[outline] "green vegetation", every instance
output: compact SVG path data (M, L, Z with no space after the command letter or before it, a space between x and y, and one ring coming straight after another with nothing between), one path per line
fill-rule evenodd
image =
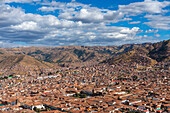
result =
M92 108L93 109L98 108L98 107L94 105Z
M129 111L126 113L142 113L139 111Z
M8 79L8 77L6 76L2 77L0 77L0 80Z
M42 111L36 107L35 107L32 109L38 113L40 113Z
M87 52L84 50L80 50L76 49L72 52L75 53L79 58L84 55L82 54L85 54Z
M139 78L135 75L133 76L132 77L133 81L135 81Z
M86 98L87 96L88 95L84 94L77 93L73 95L73 97L82 98Z

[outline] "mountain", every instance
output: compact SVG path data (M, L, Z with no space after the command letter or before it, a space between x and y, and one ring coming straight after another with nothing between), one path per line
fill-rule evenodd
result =
M94 62L98 62L102 61L107 58L113 55L117 55L118 54L123 53L132 49L139 48L137 47L142 47L146 45L151 45L147 43L145 44L128 44L120 46L71 46L53 47L30 47L12 48L0 48L0 54L17 55L28 55L40 60L52 63L66 63L73 62L71 63L80 62L89 62L93 61Z
M157 63L158 62L166 61L170 61L170 40L165 40L167 41L164 41L152 44L144 44L144 46L142 46L131 49L130 50L120 54L112 56L109 58L103 61L102 63L106 63L111 64L120 63L131 62L142 63L146 65L152 65Z
M153 59L157 60L158 62L163 61L169 61L170 59L170 40L165 40L167 41L163 41L158 43L151 44L153 45L149 48L154 48L150 51L149 51L148 55Z
M23 73L31 71L38 71L36 72L40 71L38 72L45 70L45 69L49 69L54 68L54 65L43 61L39 61L32 57L27 55L0 55L0 64L1 74L4 73L9 73L11 72L20 74Z
M5 73L9 72L13 72L17 73L21 72L23 73L31 71L41 72L50 69L55 69L59 67L59 66L64 67L75 67L83 65L87 65L99 63L106 63L110 64L121 63L129 62L133 63L133 62L146 64L148 65L152 65L158 62L166 62L170 60L170 40L160 42L156 43L130 44L127 44L119 46L73 46L51 47L31 47L9 48L0 48L0 72Z
M133 63L133 62L145 65L152 65L157 63L157 61L147 56L147 54L139 52L138 50L133 50L135 49L131 50L121 54L115 56L103 61L103 63L114 64L119 63L123 63L121 64L126 63L130 62L128 63Z

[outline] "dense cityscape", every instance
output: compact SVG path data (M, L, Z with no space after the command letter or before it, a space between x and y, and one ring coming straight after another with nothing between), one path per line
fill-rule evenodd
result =
M38 75L11 75L7 77L1 77L0 88L0 111L3 112L18 112L16 113L25 112L30 113L32 112L57 113L61 112L78 113L94 112L103 113L121 112L134 113L140 112L139 113L159 112L158 113L164 112L167 113L170 111L169 104L170 106L169 83L169 66L168 62L166 63L159 63L153 66L142 66L136 63L129 63L109 65L103 64L85 66L78 68L73 69L71 68L64 68L57 70L55 70L56 72L46 74L42 73Z
M170 0L0 0L0 113L170 113Z

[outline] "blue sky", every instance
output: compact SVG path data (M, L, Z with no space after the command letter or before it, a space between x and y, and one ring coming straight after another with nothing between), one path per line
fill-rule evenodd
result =
M77 45L97 46L118 45L132 43L156 42L170 39L170 0L99 0L34 0L0 0L0 47L9 47L32 46L54 46Z

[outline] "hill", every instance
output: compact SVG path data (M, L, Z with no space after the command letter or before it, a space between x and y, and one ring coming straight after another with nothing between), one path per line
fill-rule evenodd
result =
M109 58L103 61L102 63L106 63L110 64L121 63L129 62L134 63L132 62L141 63L145 65L152 65L158 63L156 62L170 61L170 40L165 40L167 41L164 41L152 44L144 44L144 45L142 48L141 46L130 50L120 54L112 56Z
M109 57L113 55L117 55L118 54L123 53L132 49L139 48L137 47L142 47L146 45L151 45L147 43L145 44L128 44L120 46L71 46L53 47L30 47L12 48L0 48L0 54L17 55L28 55L40 60L52 63L67 63L72 62L70 63L80 62L78 63L85 62L90 62L92 61L98 63L96 62L100 62Z
M152 65L158 62L166 62L170 60L170 40L160 42L156 43L130 44L127 44L119 46L73 46L51 47L32 47L10 48L0 48L0 72L6 73L9 72L22 73L35 71L39 73L39 72L44 71L50 69L58 68L58 66L67 67L78 67L82 65L87 65L99 63L101 62L110 64L121 63L129 62L134 63L132 62L140 63L146 65Z
M12 73L10 72L21 74L23 73L36 71L37 72L43 71L47 69L54 68L54 65L43 61L39 61L32 57L27 55L1 55L0 58L0 64L1 74L4 73Z
M130 50L130 51L120 54L108 59L103 61L102 63L107 63L111 65L111 64L122 63L122 64L125 63L129 63L127 62L131 63L135 62L136 63L144 65L152 65L157 63L157 61L147 56L147 54L143 53L138 52L140 51L134 50Z
M157 60L158 62L165 61L169 61L170 59L170 40L165 40L167 41L164 41L157 43L152 44L150 48L154 48L150 51L149 51L148 55L153 59Z

